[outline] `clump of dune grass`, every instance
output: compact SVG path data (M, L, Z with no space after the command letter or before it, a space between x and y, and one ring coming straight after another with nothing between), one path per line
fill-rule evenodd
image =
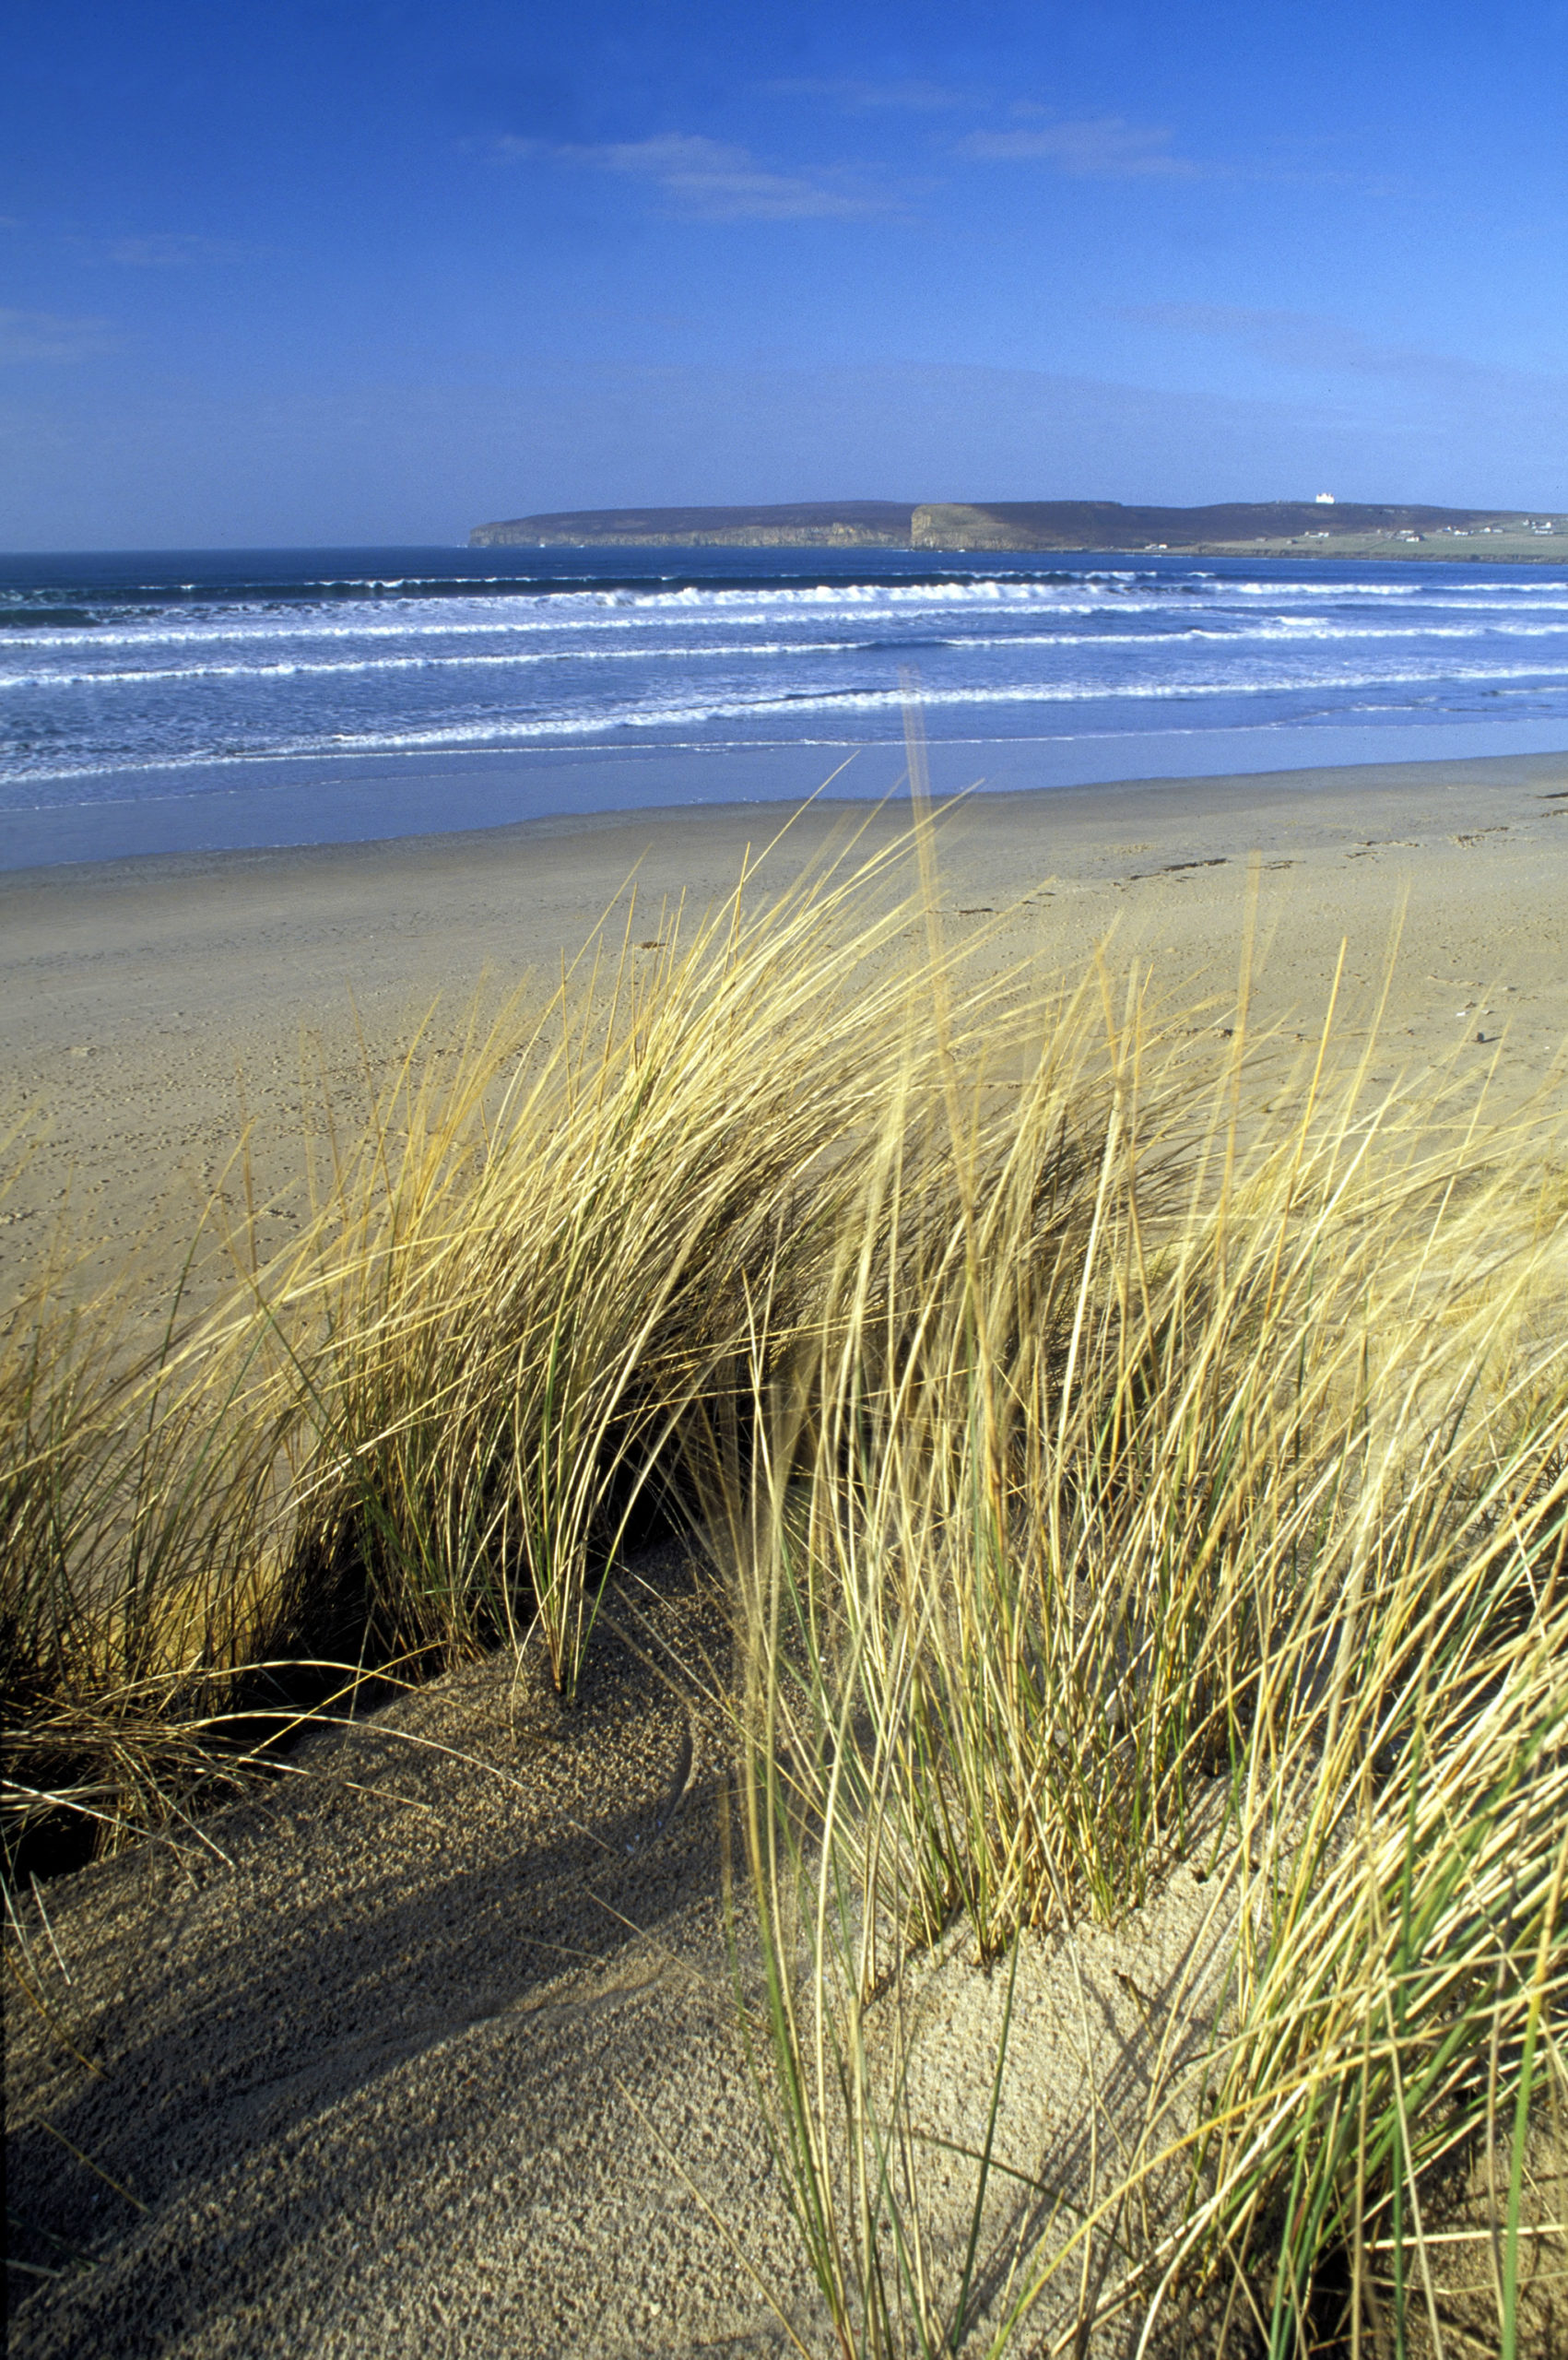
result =
M878 974L877 962L908 917L898 904L871 918L865 905L890 864L886 856L748 905L746 885L719 911L636 944L631 910L619 948L600 946L525 1033L497 1032L474 1047L440 1091L408 1074L336 1181L329 1209L269 1297L291 1333L305 1327L300 1374L322 1448L301 1501L310 1546L363 1566L400 1637L464 1642L539 1619L557 1687L572 1690L592 1624L595 1578L672 1460L671 1439L735 1355L753 1272L769 1268L781 1296L814 1297L815 1273L851 1188L843 1157L872 1120L889 1076L888 1026L911 985L901 964Z
M712 1504L744 1611L741 1801L766 1986L760 2012L774 2139L841 2349L858 2355L1041 2345L1254 2351L1439 2351L1462 2251L1486 2254L1488 2329L1503 2351L1544 2350L1563 2309L1561 2138L1568 1803L1568 1237L1538 1131L1486 1138L1442 1097L1369 1093L1367 1052L1342 1069L1331 1032L1265 1119L1247 1121L1244 1038L1217 1085L1197 1083L1185 1051L1110 982L1042 1012L1022 1087L998 1094L984 1064L918 1038L836 1246L815 1336L751 1338L749 1414ZM975 2135L968 2210L937 2225L932 2146L907 2102L904 1980L911 1953L961 1919L980 1961L1006 1957L1031 1927L1119 1918L1201 1841L1230 1963L1222 1989L1187 1992L1204 2014L1197 2062L1177 2022L1149 2030L1158 2094L1104 2189L981 2279L982 2239L1020 2216L998 2203L989 2132ZM1484 2151L1488 2204L1454 2212L1454 2175Z
M259 1327L183 1334L178 1291L152 1347L133 1335L127 1291L78 1301L53 1271L11 1311L0 1337L0 1668L6 1711L5 1826L8 1856L19 1842L72 1860L181 1814L218 1771L244 1681L277 1653L290 1654L296 1607L286 1575L289 1470L300 1440L291 1404L258 1384Z
M897 1011L923 982L892 950L910 923L898 843L769 891L749 868L727 904L690 921L667 910L651 938L631 895L555 987L526 991L452 1041L427 1030L357 1127L321 1109L312 1210L296 1245L259 1267L252 1216L229 1241L233 1282L198 1319L180 1287L151 1344L132 1318L133 1285L81 1304L58 1275L10 1310L0 1340L0 1636L10 1726L5 1812L11 1841L74 1826L100 1846L178 1816L192 1790L234 1775L309 1702L353 1700L374 1676L409 1676L538 1628L561 1692L576 1684L603 1575L637 1519L676 1514L674 1438L736 1356L756 1268L771 1270L776 1317L793 1290L809 1317L819 1265L853 1187L853 1154L891 1084Z
M732 1581L739 1641L738 1795L762 1983L751 2029L778 2152L840 2352L878 2355L1034 2344L1353 2353L1442 2348L1456 2255L1484 2260L1479 2296L1503 2350L1544 2350L1562 2190L1568 1252L1539 1126L1494 1137L1440 1086L1377 1094L1333 1032L1260 1109L1243 1014L1219 1076L1138 975L973 974L943 947L924 830L774 893L749 871L721 912L606 926L572 971L440 1048L421 1040L357 1132L336 1126L301 1241L265 1267L241 1247L225 1299L133 1349L124 1310L46 1290L10 1315L0 1356L0 1634L10 1729L5 1808L12 1847L75 1824L104 1849L247 1776L304 1713L353 1710L369 1682L539 1634L564 1696L581 1675L603 1581L650 1520L684 1523ZM1073 2212L1008 2194L993 2143L1011 2019L956 2213L909 2095L916 1963L955 1930L1009 1978L1035 1929L1117 1921L1187 1857L1206 1870L1213 1973L1191 1977L1184 2024L1151 2032L1153 2097Z

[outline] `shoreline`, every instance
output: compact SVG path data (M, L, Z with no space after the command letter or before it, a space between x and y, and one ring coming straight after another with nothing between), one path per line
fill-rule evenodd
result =
M94 799L0 811L0 875L163 855L242 853L423 839L517 826L611 823L646 810L696 813L819 799L836 805L875 802L902 788L902 736L872 741L815 740L742 744L534 746L417 754L265 756L98 774ZM1338 772L1389 773L1459 766L1484 784L1487 765L1568 758L1568 723L1450 722L1399 726L1324 724L1114 733L1096 738L929 736L928 753L936 798L974 791L991 798L1115 795L1132 786L1202 792L1219 781L1274 780L1287 792L1307 781L1315 794Z

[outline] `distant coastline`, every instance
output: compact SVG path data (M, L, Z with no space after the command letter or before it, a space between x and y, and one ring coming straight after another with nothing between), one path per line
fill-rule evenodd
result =
M1568 562L1568 513L1343 502L1317 497L1310 502L1230 503L1187 508L1128 506L1110 502L993 503L853 502L777 505L552 512L480 525L470 531L469 547L600 547L852 548L962 552L1162 553L1248 557L1419 559L1422 561Z

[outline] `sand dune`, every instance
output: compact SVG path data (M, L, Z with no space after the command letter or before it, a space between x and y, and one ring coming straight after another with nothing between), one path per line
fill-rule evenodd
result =
M560 1707L535 1658L461 1669L346 1732L316 1734L266 1794L48 1887L20 1907L33 2008L7 1997L11 2195L35 2275L12 2280L11 2349L31 2360L92 2354L764 2353L788 2346L752 2266L809 2349L825 2348L822 2319L761 2130L737 2024L724 1923L721 1815L729 1732L710 1692L729 1644L723 1607L682 1550L643 1558L614 1593L579 1703ZM18 873L0 881L8 1085L41 1127L41 1146L0 1211L0 1284L36 1269L65 1205L100 1239L99 1270L139 1242L149 1302L178 1260L196 1206L228 1169L241 1117L255 1119L262 1244L284 1240L299 1212L299 1120L317 1071L347 1100L399 1053L437 994L439 1028L527 965L550 976L636 868L640 939L725 893L770 815L731 808L360 847ZM1278 1028L1283 1055L1316 1025L1344 942L1344 1026L1371 1027L1402 926L1373 1071L1392 1080L1444 1067L1501 1108L1558 1087L1568 1022L1568 761L1543 759L990 798L949 815L939 900L954 938L1009 912L986 956L1079 963L1111 930L1112 961L1149 960L1221 1051L1250 902L1256 913L1254 1027ZM1132 2139L1146 2095L1134 2037L1161 1994L1204 1967L1211 1899L1185 1871L1119 1930L1025 1946L1001 2153L1081 2202L1090 2185L1084 2089ZM938 2036L917 2100L945 2136L976 2137L998 1988L954 1953L920 1987ZM900 816L812 811L777 853L781 876L860 820L878 838Z

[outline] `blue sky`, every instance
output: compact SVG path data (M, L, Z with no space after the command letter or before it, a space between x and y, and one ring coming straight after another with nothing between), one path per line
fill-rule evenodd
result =
M0 100L0 548L459 541L477 520L560 507L849 497L1202 501L1314 494L1568 508L1568 0L1079 0L1079 6L722 0L357 4L357 0L12 0Z

